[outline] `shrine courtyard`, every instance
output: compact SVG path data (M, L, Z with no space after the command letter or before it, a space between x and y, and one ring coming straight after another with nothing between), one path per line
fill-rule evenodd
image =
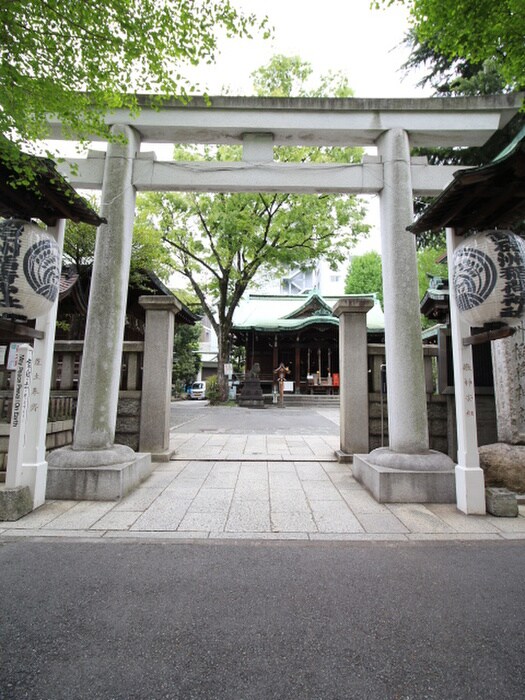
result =
M171 446L176 452L171 461L157 464L151 476L132 493L118 502L72 501L48 501L41 507L16 522L5 522L0 525L0 537L4 541L19 537L39 538L150 539L196 540L235 539L306 541L337 540L408 542L426 540L508 540L525 539L525 505L520 505L519 518L501 518L485 515L464 515L452 504L380 504L352 477L351 465L337 463L334 453L339 444L339 409L334 407L272 407L262 410L234 407L209 407L206 402L186 402L172 403Z

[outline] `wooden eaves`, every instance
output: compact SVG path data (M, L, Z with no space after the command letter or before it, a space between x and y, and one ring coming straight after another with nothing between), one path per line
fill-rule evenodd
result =
M481 230L496 227L509 227L525 219L525 126L506 149L487 165L455 172L453 180L414 223L406 228L416 235L449 227L454 228L459 235L463 235L469 231Z
M55 226L59 219L68 219L77 222L83 222L96 226L107 222L97 214L56 169L54 162L49 159L21 153L19 163L29 168L34 174L34 179L29 185L23 185L17 182L17 175L10 163L0 160L0 216L5 218L16 217L26 219L38 219L50 226Z
M454 179L415 222L406 229L417 235L429 231L438 231L444 228L454 228L457 235L464 235L469 232L498 227L510 227L525 219L525 126L507 147L492 161L486 165L454 173ZM472 345L511 336L516 329L505 327L495 329L488 329L462 339L463 345Z

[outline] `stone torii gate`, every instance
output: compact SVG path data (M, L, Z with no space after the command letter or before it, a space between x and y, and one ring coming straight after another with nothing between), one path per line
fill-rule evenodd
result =
M424 158L410 158L410 147L480 146L508 122L521 106L521 98L513 94L492 97L409 99L211 98L211 103L196 97L186 106L177 101L166 102L160 109L148 107L147 96L142 100L143 111L135 118L120 110L107 117L113 134L126 137L126 143L109 143L107 153L90 151L86 159L77 159L78 174L70 178L74 187L102 189L102 215L108 220L97 240L75 434L72 448L54 452L49 463L94 467L131 462L136 458L129 449L114 445L119 374L136 191L275 192L377 194L380 200L388 387L389 449L372 452L359 469L371 472L361 480L381 478L384 473L406 493L406 474L417 473L427 485L417 486L417 500L438 500L444 491L429 474L453 484L453 465L447 456L429 451L425 387L419 313L415 241L406 228L413 220L413 195L437 195L449 182L457 166L429 166ZM141 143L240 144L243 148L242 161L229 163L158 161L152 153L141 151ZM366 155L360 165L297 163L279 163L273 161L273 148L280 145L376 147L377 155ZM58 123L51 123L53 138L64 138Z

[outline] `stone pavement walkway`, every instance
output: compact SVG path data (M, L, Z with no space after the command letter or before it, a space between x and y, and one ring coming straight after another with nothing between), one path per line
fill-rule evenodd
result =
M118 538L204 540L229 539L402 541L431 540L492 540L525 539L525 507L520 506L520 517L467 516L457 511L455 505L378 504L352 476L350 465L336 463L333 455L339 440L336 435L263 435L181 433L173 431L172 446L176 451L173 461L158 464L151 476L121 502L51 501L15 523L0 523L0 538L27 537L72 537L104 540Z

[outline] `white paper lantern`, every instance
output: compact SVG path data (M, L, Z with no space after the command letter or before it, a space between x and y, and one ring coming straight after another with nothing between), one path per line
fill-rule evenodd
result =
M19 219L10 219L0 223L0 314L14 314L23 316L29 319L34 319L44 315L50 310L58 295L59 287L60 251L55 239L48 233L34 224Z
M510 325L519 322L525 311L525 241L511 231L499 230L492 230L473 235L467 239L456 248L453 258L453 286L455 298L460 315L470 326L479 327L489 323L504 323Z

